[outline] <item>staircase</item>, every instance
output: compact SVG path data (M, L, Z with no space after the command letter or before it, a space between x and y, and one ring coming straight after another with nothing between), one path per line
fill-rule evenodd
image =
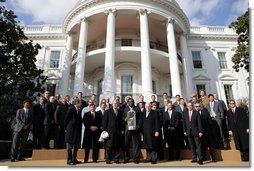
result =
M51 149L49 150L33 150L32 156L32 160L66 160L67 156L66 150L64 149L58 149L60 150L55 149ZM230 141L229 144L229 149L227 150L216 150L217 156L217 160L220 161L241 161L240 153L239 151L235 149L235 145L234 141ZM191 150L183 149L185 150L181 150L181 159L184 160L191 160L192 157ZM84 149L79 149L78 152L78 159L84 159ZM104 160L104 149L100 149L99 152L99 160ZM145 149L141 149L141 154L140 158L143 159L146 157L146 151ZM210 157L209 151L207 151L207 152L207 158L209 161ZM167 159L167 151L165 148L165 156ZM90 151L90 155L89 157L90 159L92 158L92 154Z

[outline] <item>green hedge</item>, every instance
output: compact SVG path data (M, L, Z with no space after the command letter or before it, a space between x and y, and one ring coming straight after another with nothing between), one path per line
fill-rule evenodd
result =
M11 148L12 144L12 141L0 140L0 159L9 159L10 157Z

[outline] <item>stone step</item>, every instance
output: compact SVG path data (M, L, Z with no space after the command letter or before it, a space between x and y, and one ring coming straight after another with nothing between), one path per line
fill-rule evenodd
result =
M63 160L67 158L67 154L65 149L52 149L48 150L33 150L32 156L32 160ZM241 161L240 152L237 150L216 150L217 156L217 160L220 161ZM184 159L188 159L191 160L192 156L192 154L190 150L186 149L187 150L181 150L181 159L186 160ZM84 160L84 149L79 149L78 152L78 156L77 158L82 161ZM100 149L99 152L99 160L103 160L104 158L104 149ZM140 158L142 159L146 158L146 151L145 149L141 149L141 154ZM92 150L90 150L90 154L89 159L93 158L92 157ZM165 158L167 158L167 149L164 150L165 154ZM208 150L207 153L207 159L210 159L210 156Z

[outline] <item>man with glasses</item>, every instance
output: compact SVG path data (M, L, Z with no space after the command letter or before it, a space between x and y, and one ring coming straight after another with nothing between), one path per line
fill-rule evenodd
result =
M211 117L206 108L201 109L201 104L199 103L195 103L194 106L195 106L195 110L200 114L202 125L203 131L203 135L201 138L201 149L203 157L203 161L207 160L206 159L206 151L209 146L209 148L210 154L213 162L216 162L217 160L216 152L215 150L214 141L215 137L214 130Z
M230 100L229 103L229 108L231 108L227 111L228 127L229 131L229 135L233 135L236 147L236 149L240 151L241 153L241 157L242 161L249 161L249 118L246 112L243 108L239 107L236 107L235 101L234 100Z
M201 166L203 163L203 158L201 150L201 145L200 138L202 137L203 133L201 119L200 115L197 111L193 110L193 106L192 102L188 102L187 107L188 110L184 111L183 118L183 127L184 135L188 137L192 153L192 163L198 162Z

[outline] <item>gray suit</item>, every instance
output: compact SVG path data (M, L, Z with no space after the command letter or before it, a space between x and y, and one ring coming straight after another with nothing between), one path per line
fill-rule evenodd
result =
M227 143L225 138L222 125L222 121L224 117L224 110L222 106L219 102L214 101L213 104L214 104L212 109L211 104L211 102L209 102L208 107L207 105L208 111L212 119L214 124L219 130L218 134L220 135L218 137L220 142L222 142L221 146L226 147ZM213 114L214 111L215 117ZM213 108L213 113L212 111Z
M23 158L23 153L25 146L30 130L31 125L33 121L33 117L32 110L30 109L28 109L28 113L26 115L24 108L17 110L16 119L16 123L14 127L13 138L12 146L11 151L11 159L17 159L19 160ZM27 127L27 129L24 128Z

